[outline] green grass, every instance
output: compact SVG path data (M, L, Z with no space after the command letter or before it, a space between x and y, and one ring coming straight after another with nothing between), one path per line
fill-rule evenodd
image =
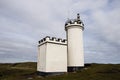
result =
M36 69L36 65L38 65L34 62L25 62L27 63L22 63L6 64L0 64L0 80L120 80L120 64L89 64L89 65L87 64L85 68L80 71L79 71L75 73L66 73L62 75L52 76L42 77L37 75Z

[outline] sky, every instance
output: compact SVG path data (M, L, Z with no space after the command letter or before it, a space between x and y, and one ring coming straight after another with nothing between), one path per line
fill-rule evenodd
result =
M64 29L64 27L65 23L68 18L72 19L76 18L77 13L80 13L80 17L84 24L85 30L83 31L84 47L85 63L120 63L120 0L0 0L0 63L7 63L22 62L37 61L38 47L38 41L46 36L56 37L61 38L66 38L66 33Z

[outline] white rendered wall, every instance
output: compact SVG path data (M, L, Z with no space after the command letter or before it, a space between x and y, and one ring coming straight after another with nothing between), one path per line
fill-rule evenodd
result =
M84 61L83 46L83 36L82 32L83 34L82 28L78 28L81 26L76 25L78 26L73 25L68 28L67 29L67 33L68 47L68 67L81 67L79 66L83 67L84 65Z
M47 42L45 43L41 45L40 44L38 56L37 70L41 72L67 72L67 45L63 44L65 45L56 43L49 43Z
M55 44L51 43L47 43L47 48L46 63L46 72L67 72L67 46L65 45Z
M38 48L38 58L37 67L37 71L39 71L44 72L46 69L46 53L45 55L46 51L46 46L47 48L46 44L44 44L39 47Z

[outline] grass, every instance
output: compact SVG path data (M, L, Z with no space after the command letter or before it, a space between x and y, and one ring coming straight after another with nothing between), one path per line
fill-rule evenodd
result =
M13 63L9 64L0 64L0 80L120 80L120 64L86 64L85 68L80 71L73 73L66 73L62 75L52 76L42 77L38 75L37 76L36 67L37 64L34 62L27 62L25 63L15 63L11 64Z

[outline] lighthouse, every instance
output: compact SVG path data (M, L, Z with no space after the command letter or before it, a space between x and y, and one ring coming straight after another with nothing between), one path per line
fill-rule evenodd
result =
M82 21L80 20L80 16L81 15L77 14L77 18L75 19L68 19L65 24L65 28L67 41L67 66L68 72L73 72L78 70L83 67L84 67L84 58L83 43L83 35L84 25Z
M84 68L84 60L83 43L83 35L84 25L80 18L80 16L81 15L77 14L77 18L75 19L68 19L65 24L66 38L67 39L63 39L54 37L47 36L39 41L38 48L38 55L37 70L40 75L55 75L62 74L68 72L74 72L80 70L83 66Z

